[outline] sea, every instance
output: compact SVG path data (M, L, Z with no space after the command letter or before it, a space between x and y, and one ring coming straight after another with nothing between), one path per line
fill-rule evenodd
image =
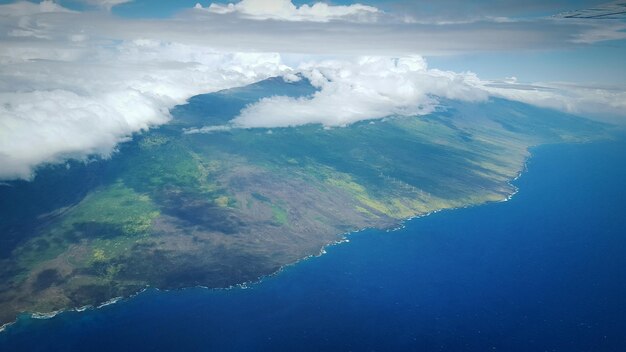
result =
M194 288L167 292L150 289L136 296L98 309L62 313L50 319L35 319L25 315L0 334L0 351L424 351L565 351L626 351L626 137L615 141L580 144L558 144L534 148L526 170L514 183L520 191L509 201L446 211L408 221L397 231L366 230L349 235L347 242L328 247L325 254L299 262L255 284L224 290Z

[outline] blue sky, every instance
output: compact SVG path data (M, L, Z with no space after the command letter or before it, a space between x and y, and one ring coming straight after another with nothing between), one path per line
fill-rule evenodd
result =
M469 54L438 56L427 57L429 63L434 67L456 71L470 70L476 73L481 77L487 79L497 79L514 76L522 81L529 82L557 81L593 85L622 86L626 81L626 71L624 67L626 59L626 41L619 40L608 43L602 43L564 50L528 50L513 52L489 52L477 54Z

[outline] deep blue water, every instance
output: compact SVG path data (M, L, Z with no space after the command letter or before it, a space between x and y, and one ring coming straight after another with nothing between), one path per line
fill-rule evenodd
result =
M0 335L0 351L114 351L118 350L181 351L279 351L336 350L371 351L410 350L435 351L626 351L626 141L606 143L544 146L535 150L527 172L515 182L521 191L509 202L443 212L409 222L405 229L388 233L370 230L352 235L350 243L330 247L326 255L299 263L251 288L220 291L193 289L174 292L147 291L135 298L94 311L65 313L48 320L23 319Z

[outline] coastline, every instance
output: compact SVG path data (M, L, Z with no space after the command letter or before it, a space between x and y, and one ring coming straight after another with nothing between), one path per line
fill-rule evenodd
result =
M447 341L449 351L498 349L523 352L532 349L592 347L603 341L600 350L617 351L626 341L614 324L625 324L626 320L621 314L625 287L620 275L626 259L620 256L626 246L621 234L626 225L621 205L626 194L619 186L626 172L623 140L617 144L603 141L586 145L556 145L534 149L527 171L515 184L520 190L511 202L443 213L406 224L405 230L389 234L376 230L363 232L349 238L350 245L327 249L328 255L287 269L278 276L245 290L221 291L190 289L161 292L150 289L142 295L106 310L61 315L50 321L22 319L5 334L0 334L0 343L7 351L34 350L43 343L42 350L57 351L140 349L168 350L179 349L243 350L252 345L260 350L275 351L288 346L304 346L312 351L334 349L337 345L353 350L375 350L438 349L440 341ZM556 275L570 273L579 290L571 291L572 281L552 280ZM506 335L499 334L502 324L512 324L520 328ZM593 268L582 277L576 274L583 263L594 263ZM590 297L604 298L590 307L584 299ZM442 327L448 332L433 340ZM528 313L528 319L519 320L520 312ZM586 285L601 277L600 285ZM609 320L593 312L611 314ZM498 309L484 309L498 303ZM154 337L153 331L167 331ZM589 325L579 324L582 316ZM459 334L459 327L468 334Z
M148 290L153 289L158 292L167 292L188 290L197 288L216 291L238 289L247 289L259 284L265 280L281 274L286 269L309 259L319 257L327 253L326 249L336 245L350 242L349 237L354 234L370 230L380 231L384 233L389 233L406 228L406 223L444 211L451 211L510 201L521 190L514 183L528 171L528 164L533 159L536 149L552 145L587 144L604 141L611 142L619 139L612 135L587 140L544 143L533 145L527 147L528 154L513 178L505 182L513 189L510 193L501 199L447 208L443 208L405 218L397 221L397 225L386 228L367 227L338 234L339 239L323 245L317 253L308 255L290 263L283 264L274 272L260 276L255 279L224 287L211 287L200 285L171 289L146 286L130 295L114 297L97 305L90 305L61 309L51 312L21 312L14 321L8 322L0 326L0 334L8 330L21 319L30 319L47 320L67 312L75 312L80 313L106 307L132 299Z
M201 285L171 289L166 289L155 287L147 286L128 296L124 297L120 296L112 298L95 306L91 305L62 309L50 312L23 312L13 321L0 326L0 334L4 332L21 319L33 319L44 320L51 319L62 313L71 312L75 312L79 313L102 308L131 299L148 290L153 289L159 292L164 292L179 291L199 288L209 290L218 290L247 289L262 282L267 279L281 274L284 270L312 258L319 257L327 253L326 249L336 245L350 242L349 236L365 231L372 230L376 230L387 233L394 232L406 228L406 223L421 218L426 217L444 211L450 211L509 201L519 192L519 188L512 183L519 179L528 169L528 162L532 159L533 155L531 149L542 146L551 144L590 143L594 141L586 141L582 142L573 142L551 143L530 146L527 148L528 154L515 177L506 182L512 188L512 192L501 199L447 208L436 209L432 211L398 220L397 225L387 228L367 227L343 233L337 235L339 239L326 244L321 247L317 254L311 254L301 258L293 262L281 265L276 271L265 275L262 275L255 279L232 285L225 287L210 287Z

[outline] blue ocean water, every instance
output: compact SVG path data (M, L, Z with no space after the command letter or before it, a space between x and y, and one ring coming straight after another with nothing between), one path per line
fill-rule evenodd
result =
M326 255L299 263L247 289L213 291L196 288L172 292L147 291L132 299L96 310L65 313L49 320L23 319L0 335L0 351L117 351L136 350L159 351L393 351L626 351L626 141L576 145L554 145L537 148L525 174L514 183L521 189L511 201L442 212L408 222L403 230L391 232L369 230L350 235L350 242L328 248Z

